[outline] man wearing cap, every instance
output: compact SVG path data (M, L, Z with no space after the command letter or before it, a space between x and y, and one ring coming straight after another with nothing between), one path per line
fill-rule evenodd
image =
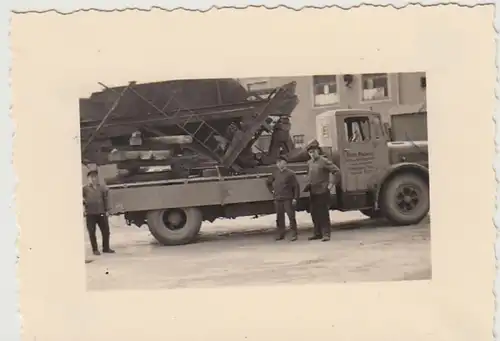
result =
M276 162L277 166L277 170L268 178L266 183L267 187L274 197L276 213L277 236L275 240L283 240L285 236L285 213L288 216L292 233L291 241L296 241L298 236L295 207L300 196L300 187L295 173L287 167L287 160L285 156L281 155Z
M333 174L336 180L341 173L338 167L320 153L320 147L317 140L312 140L306 147L308 153L310 157L308 164L309 168L308 177L308 183L304 189L310 193L310 212L314 227L314 234L308 240L316 240L329 241L331 227L329 214L330 202L330 187L336 184L330 182L330 175Z
M93 253L95 255L100 255L97 243L96 232L96 226L98 225L101 232L103 249L101 250L105 253L115 253L115 251L111 249L109 244L110 240L110 231L108 219L108 192L107 188L99 183L98 176L98 172L95 170L90 170L87 174L88 184L83 187L83 202L85 210L86 222Z

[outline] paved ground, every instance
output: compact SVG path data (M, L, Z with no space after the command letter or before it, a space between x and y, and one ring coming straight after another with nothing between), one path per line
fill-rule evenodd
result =
M366 219L359 212L345 213L336 212L331 214L334 228L331 242L306 241L311 232L311 222L307 213L300 213L298 217L301 233L298 242L274 242L273 236L274 215L257 219L243 218L235 220L223 220L204 225L200 241L196 244L174 247L164 247L157 244L146 228L127 227L119 218L114 217L110 220L112 231L112 246L118 253L93 257L87 249L87 282L88 290L139 289L205 287L245 285L300 284L324 282L383 281L431 279L430 241L430 232L428 219L419 225L402 227L387 227L384 223Z

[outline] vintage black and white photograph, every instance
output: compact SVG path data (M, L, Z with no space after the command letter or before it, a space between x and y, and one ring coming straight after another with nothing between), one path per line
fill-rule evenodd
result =
M425 72L377 73L273 77L159 80L151 83L108 84L105 79L96 80L95 89L84 98L75 98L79 103L82 173L83 219L87 290L192 288L225 286L431 280L429 177Z

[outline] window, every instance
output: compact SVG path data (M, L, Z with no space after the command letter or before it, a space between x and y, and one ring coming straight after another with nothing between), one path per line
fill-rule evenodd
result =
M388 74L384 73L379 74L362 74L362 101L375 101L386 100L390 98L389 93L389 85Z
M270 84L269 79L265 78L261 78L263 79L250 79L246 81L246 86L248 91L257 91L266 90L270 88Z
M324 76L313 76L313 86L314 102L314 106L324 106L333 105L339 103L338 89L337 84L337 75L326 75Z
M293 141L295 148L301 148L305 147L305 140L304 142L305 136L302 134L298 135L294 135L293 137Z
M329 131L328 128L329 128L328 125L322 125L321 128L321 136L326 139L330 137Z
M426 76L422 76L421 78L420 76L420 85L421 89L426 89Z
M251 79L244 79L241 83L246 87L248 92L253 92L249 99L259 100L267 98L272 91L270 81L268 78L253 78Z
M371 138L370 125L368 117L349 117L344 120L345 132L345 136L347 137L347 141L353 143L357 143L369 141Z

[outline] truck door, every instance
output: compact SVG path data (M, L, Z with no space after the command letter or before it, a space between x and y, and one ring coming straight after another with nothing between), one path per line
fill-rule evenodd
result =
M380 114L374 112L370 117L370 122L372 134L372 142L374 154L374 158L373 163L375 170L378 172L385 170L389 165L389 152L388 148L389 136L385 133L383 124L381 118Z
M351 113L345 114L339 113L336 118L339 153L339 163L341 171L341 178L342 202L344 207L350 206L350 209L368 207L371 205L370 200L366 195L381 168L387 167L388 159L387 141L382 128L379 114L369 112L367 113L360 112L355 114Z

